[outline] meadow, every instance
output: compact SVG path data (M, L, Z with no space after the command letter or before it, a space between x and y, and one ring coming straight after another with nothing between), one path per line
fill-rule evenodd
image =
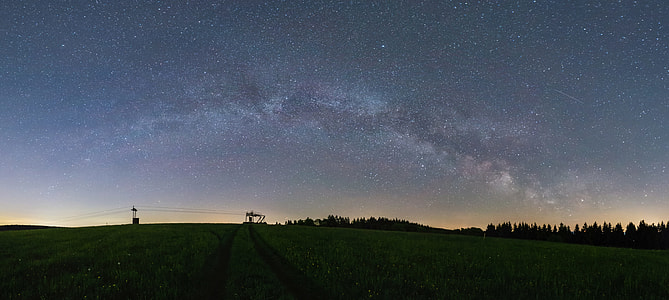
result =
M144 224L79 228L61 228L0 232L0 299L7 299L344 299L485 299L575 298L598 299L661 299L669 295L669 251L622 249L546 242L425 233L414 233L317 227L217 224Z
M437 234L376 231L355 229L295 227L254 227L265 240L293 265L327 290L333 292L333 297L343 299L381 298L386 299L574 299L665 299L669 294L669 252L657 250L637 250L533 241Z
M233 232L239 225L208 225L181 224L175 225L110 226L82 228L63 228L0 232L0 299L166 299L189 298L206 292L203 286L207 279L202 275L208 273L206 263L214 259L225 235Z

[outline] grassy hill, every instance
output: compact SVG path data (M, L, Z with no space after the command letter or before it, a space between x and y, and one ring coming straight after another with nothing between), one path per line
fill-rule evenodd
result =
M157 224L76 228L62 228L0 232L0 299L209 299L213 298L230 299L360 299L364 298L397 299L492 298L501 299L556 298L657 299L669 296L669 251L609 248L544 242L423 233L392 232L354 229L283 226L220 224Z

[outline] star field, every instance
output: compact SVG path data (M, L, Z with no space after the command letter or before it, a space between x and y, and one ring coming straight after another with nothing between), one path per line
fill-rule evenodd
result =
M666 129L669 116L669 35L665 22L669 13L662 1L607 3L564 3L560 0L513 3L414 1L296 1L274 2L246 1L99 1L75 3L10 2L1 4L0 143L0 223L26 223L80 225L127 222L130 214L66 222L59 220L80 213L134 205L200 208L238 212L257 209L268 215L268 222L329 215L397 217L439 227L479 226L507 220L546 223L658 221L667 219L669 136ZM143 217L149 222L240 222L243 216L153 214Z

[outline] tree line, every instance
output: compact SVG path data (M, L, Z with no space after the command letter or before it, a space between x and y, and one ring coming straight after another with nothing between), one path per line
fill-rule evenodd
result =
M601 246L622 247L645 249L669 249L669 228L663 221L659 224L647 224L643 219L637 226L631 221L624 229L621 223L614 224L605 222L601 225L596 222L589 224L585 223L580 227L577 223L573 229L561 223L557 225L544 224L540 226L535 223L531 225L527 223L515 223L507 222L495 225L490 223L485 230L485 236L495 237L550 241Z
M620 247L644 249L669 249L669 223L647 224L643 219L637 226L632 222L624 226L620 223L614 224L605 222L601 224L595 222L591 224L585 223L580 226L576 224L573 229L562 223L558 225L543 224L515 223L507 222L495 225L491 223L487 227L485 231L476 227L456 229L448 229L436 228L402 219L391 219L383 217L357 218L353 219L330 214L327 218L317 219L306 218L293 221L289 220L284 223L288 225L334 227L396 231L459 234L493 237L548 241L601 246Z
M383 217L357 218L352 220L347 217L343 217L335 215L330 215L326 218L320 219L312 219L308 217L304 220L300 219L295 221L287 220L286 225L320 226L325 227L339 227L365 229L390 230L395 231L419 231L424 232L429 231L430 227L428 226L399 219L391 219Z
M59 228L57 227L50 226L36 225L3 225L1 226L0 227L0 231L5 231L26 230L41 229L54 228Z
M479 228L465 228L452 230L448 229L436 228L402 219L395 218L391 219L384 217L357 218L352 219L335 215L330 215L326 218L320 219L312 219L308 217L304 220L300 219L295 221L289 220L285 222L285 225L318 226L327 227L340 227L345 228L368 229L393 231L416 232L443 233L473 235L483 236L483 230Z

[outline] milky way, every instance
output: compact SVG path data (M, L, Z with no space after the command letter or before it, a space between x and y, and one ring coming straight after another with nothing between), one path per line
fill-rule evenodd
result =
M664 220L667 213L669 138L665 124L669 116L669 36L665 21L669 15L662 1L591 4L538 1L516 4L398 1L290 1L286 2L226 1L211 3L176 1L104 1L50 4L12 1L2 4L0 96L0 200L4 205L0 223L24 222L76 225L126 222L130 214L66 223L72 215L134 205L199 208L241 213L253 209L266 213L270 222L335 214L354 217L374 215L403 218L435 226L478 226L501 221L556 222ZM241 221L243 217L155 215L148 217L150 222L189 221Z

